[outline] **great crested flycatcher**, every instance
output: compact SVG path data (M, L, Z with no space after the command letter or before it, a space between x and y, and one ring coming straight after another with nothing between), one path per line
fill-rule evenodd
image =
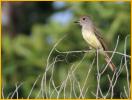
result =
M106 44L104 42L102 37L101 36L100 32L98 31L90 17L86 16L81 17L78 21L74 22L76 23L79 23L82 27L82 35L84 39L90 46L91 47L97 50L98 49L100 54L101 54L105 57L105 61L110 64L109 65L109 66L113 72L115 70L115 66L112 62L111 60L110 62L110 58L108 54L109 53L104 52L107 51L108 51Z

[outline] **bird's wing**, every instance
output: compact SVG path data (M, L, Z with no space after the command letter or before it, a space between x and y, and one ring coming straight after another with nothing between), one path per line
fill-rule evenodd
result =
M96 28L94 28L94 32L96 36L100 42L102 46L105 51L108 51L108 49L105 43L104 42L103 38L100 33L98 29Z
M95 27L94 32L96 36L100 42L104 50L104 51L108 51L108 49L106 45L104 42L103 38L102 37L100 33ZM110 57L109 57L109 54L105 52L105 59L107 63L109 63L109 67L112 69L112 71L115 71L115 66L112 61L110 61ZM110 61L110 62L109 61Z

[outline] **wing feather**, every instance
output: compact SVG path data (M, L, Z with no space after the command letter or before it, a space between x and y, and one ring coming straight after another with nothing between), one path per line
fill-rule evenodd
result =
M97 28L94 28L94 32L96 36L100 42L104 50L104 51L108 51L108 49L104 41L104 40L99 31Z

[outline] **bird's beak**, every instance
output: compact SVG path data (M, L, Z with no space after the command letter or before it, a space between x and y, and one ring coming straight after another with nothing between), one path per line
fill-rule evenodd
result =
M81 22L79 21L75 21L73 22L79 24Z

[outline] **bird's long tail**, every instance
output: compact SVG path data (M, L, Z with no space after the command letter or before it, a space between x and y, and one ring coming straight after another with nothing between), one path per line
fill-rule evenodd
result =
M111 60L110 62L110 59L108 55L105 57L105 61L108 63L110 64L108 64L112 71L114 72L116 67L115 66Z

